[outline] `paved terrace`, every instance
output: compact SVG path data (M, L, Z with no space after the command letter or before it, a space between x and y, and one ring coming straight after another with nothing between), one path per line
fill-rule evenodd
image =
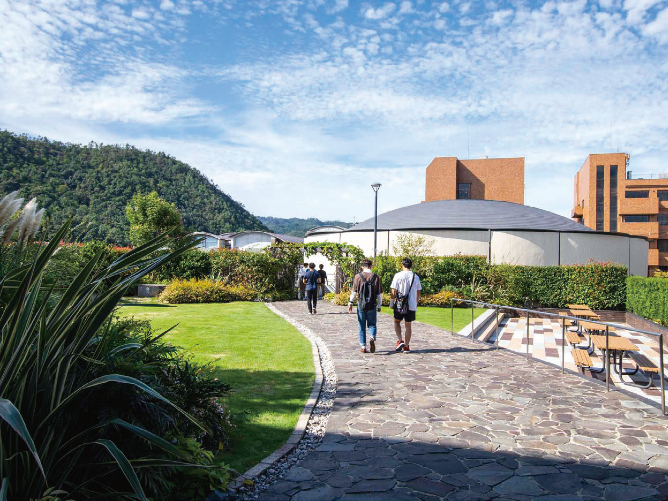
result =
M605 499L609 500L668 499L668 418L661 417L657 409L620 392L605 393L603 386L592 380L561 373L560 369L509 352L450 335L447 331L415 322L411 353L395 353L391 317L379 314L379 331L376 354L359 353L356 316L347 314L345 308L319 302L318 316L308 316L304 302L276 303L281 311L310 328L327 342L335 362L338 378L337 395L323 444L261 496L261 500L294 501L332 499L354 500L501 499Z
M529 352L534 357L561 367L561 359L563 346L562 329L559 320L548 318L530 318ZM526 318L508 318L499 324L499 346L524 355L527 351ZM658 341L654 338L629 331L618 329L615 334L628 338L638 347L638 352L643 354L658 367L659 363ZM655 402L660 406L661 399L660 382L658 377L654 377L655 386L648 389L620 383L620 376L611 370L611 385L619 386L628 391ZM565 367L573 371L581 371L575 364L571 353L573 348L566 342ZM591 353L591 359L596 367L604 367L605 357L598 349ZM625 382L633 381L639 384L644 384L647 380L646 376L639 372L634 376L624 376ZM587 370L584 375L598 380L605 381L605 373L591 373ZM624 363L624 369L634 369L636 365L625 358ZM588 335L582 335L582 348L587 344ZM668 361L668 347L664 345L664 357ZM489 342L494 344L497 335L492 335Z

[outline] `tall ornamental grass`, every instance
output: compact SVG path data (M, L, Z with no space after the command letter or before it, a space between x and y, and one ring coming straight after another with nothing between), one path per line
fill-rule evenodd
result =
M195 244L193 240L182 241L166 254L156 252L167 247L171 240L164 234L118 258L100 271L94 273L103 251L96 253L66 288L59 289L45 281L45 270L59 243L68 232L69 224L65 224L29 263L9 270L0 277L0 500L40 499L46 495L71 498L147 499L138 476L139 469L183 465L191 459L188 455L138 422L129 422L95 406L111 391L124 386L129 393L143 393L151 400L172 409L201 428L193 419L151 387L135 378L120 374L101 374L100 368L109 354L108 334L111 315L124 293L142 277L185 252ZM152 454L145 457L135 457L125 444L138 440L148 444ZM113 348L118 352L137 349L135 343Z

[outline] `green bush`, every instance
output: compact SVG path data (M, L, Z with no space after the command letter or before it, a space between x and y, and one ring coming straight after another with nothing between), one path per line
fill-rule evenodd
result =
M440 291L443 287L450 286L461 288L471 283L475 277L478 279L485 278L490 267L485 256L465 255L452 256L444 257L435 262L433 266L433 270L432 287Z
M149 277L158 283L168 283L175 279L201 279L209 277L212 271L212 259L210 253L195 249L186 252L174 260L164 265Z
M570 303L583 303L594 309L623 309L626 301L626 287L627 267L605 263L570 266L535 266L489 265L483 256L456 255L438 258L422 257L420 261L421 269L413 268L421 280L422 292L424 296L450 291L465 299L490 302L512 306L523 306L527 300L537 302L543 307L562 307ZM401 258L392 256L379 256L375 262L374 271L380 276L384 291L389 293L392 276L401 269Z
M212 275L214 279L229 285L240 286L256 291L262 295L276 297L276 296L287 297L292 296L296 282L297 265L302 261L301 253L294 253L280 257L275 257L267 253L258 253L224 249L210 252L212 263Z
M491 266L487 278L497 302L515 306L522 306L527 300L538 302L541 307L564 307L572 302L586 304L593 309L624 309L626 293L626 279L628 272L625 266L601 263L592 263L585 265L563 266L548 266L544 267L499 265ZM506 301L498 301L502 297Z
M236 301L251 301L260 298L261 294L251 288L241 285L231 285L209 279L200 280L194 279L189 280L176 280L167 286L163 292L159 295L159 301L174 304L201 303L222 303Z
M628 277L626 280L627 287L626 306L627 310L655 322L668 326L668 280L661 278Z

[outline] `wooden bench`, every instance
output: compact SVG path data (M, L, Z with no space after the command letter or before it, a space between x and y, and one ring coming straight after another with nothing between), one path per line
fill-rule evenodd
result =
M579 344L583 341L582 340L580 336L577 332L571 331L566 331L566 338L567 342L574 346Z
M581 369L584 375L585 369L590 369L594 366L586 349L574 349L570 351L572 355L576 365Z
M628 352L629 356L633 361L636 365L636 370L629 374L635 374L639 370L643 372L648 378L647 385L641 387L648 388L653 387L653 378L654 374L658 374L660 371L658 366L651 360L646 356L639 352Z
M562 319L560 320L564 322L564 324L567 328L570 327L577 326L575 322L571 320L566 318L567 319ZM571 316L569 311L558 311L558 314L564 316Z

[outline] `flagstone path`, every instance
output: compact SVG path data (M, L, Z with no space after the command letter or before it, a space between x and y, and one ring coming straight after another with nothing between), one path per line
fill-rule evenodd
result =
M376 354L361 354L358 346L356 316L328 303L319 303L317 316L309 316L304 302L274 303L280 311L306 326L328 343L338 375L337 395L322 445L260 496L261 500L289 501L346 500L405 500L548 499L552 500L601 499L620 501L642 499L668 499L668 418L661 416L658 409L620 392L605 393L605 387L592 380L562 373L558 368L455 336L441 329L415 322L411 353L395 353L391 316L380 315Z

